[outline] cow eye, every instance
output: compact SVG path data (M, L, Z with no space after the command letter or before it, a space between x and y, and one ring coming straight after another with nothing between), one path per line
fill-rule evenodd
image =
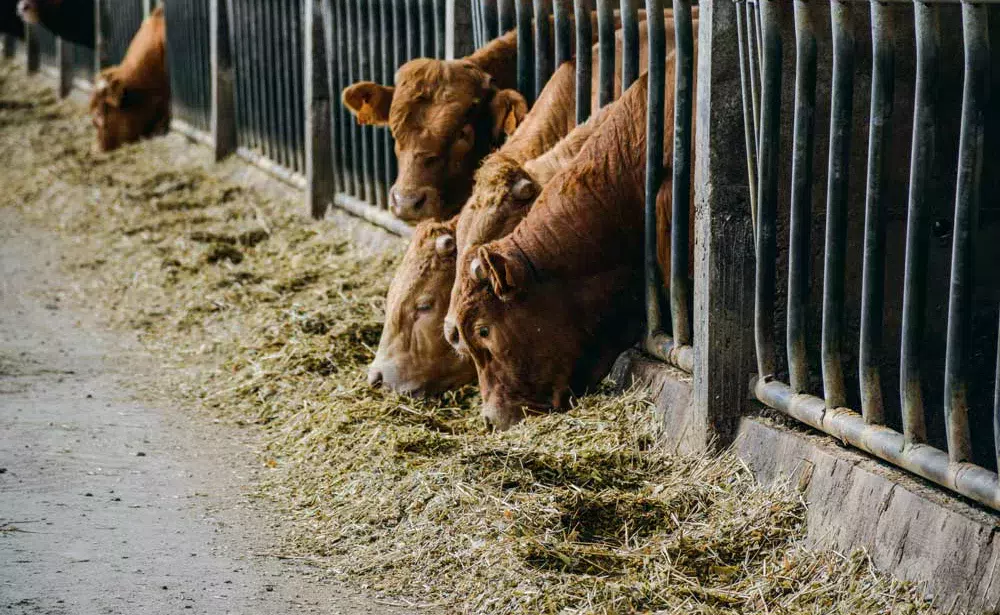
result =
M432 300L428 298L421 298L417 303L415 308L417 312L426 312L431 310L433 306Z
M487 338L490 332L490 328L485 325L479 325L477 332L480 338Z

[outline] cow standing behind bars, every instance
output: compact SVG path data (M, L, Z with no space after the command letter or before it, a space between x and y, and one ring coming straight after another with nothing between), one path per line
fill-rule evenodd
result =
M368 369L368 382L373 386L382 386L404 393L435 393L473 381L474 367L466 354L453 352L451 345L461 346L452 318L445 319L456 279L454 262L472 245L477 246L508 234L525 215L546 182L569 164L606 115L607 107L574 129L576 104L576 61L569 61L560 66L541 92L536 103L515 132L478 170L472 195L459 216L445 224L425 222L419 225L388 291L385 321L376 355ZM599 53L596 44L592 56L591 108L599 107ZM621 31L616 34L615 95L621 94ZM640 56L644 62L647 51L647 29L645 20L639 24ZM674 44L672 10L666 22L667 52Z
M121 63L103 70L96 81L90 104L92 121L97 130L96 150L109 151L144 137L166 133L170 123L170 86L166 63L166 25L162 6L158 7L146 18L133 38Z
M601 381L618 355L639 340L644 328L643 287L643 246L647 81L644 74L613 106L603 124L591 136L571 166L550 180L525 218L510 235L481 247L457 264L463 276L453 300L459 333L474 361L483 400L483 414L493 426L504 430L520 421L527 412L567 407L571 398ZM667 180L656 197L658 219L669 222L671 181ZM674 54L667 59L666 118L673 117ZM673 122L666 121L664 167L670 167L673 136ZM662 263L664 278L669 279L669 259ZM669 245L669 234L660 232L661 241Z

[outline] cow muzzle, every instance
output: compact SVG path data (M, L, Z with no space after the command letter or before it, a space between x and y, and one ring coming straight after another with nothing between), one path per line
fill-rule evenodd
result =
M435 189L427 187L412 189L403 189L395 185L389 192L390 209L396 217L406 221L416 221L440 217L440 197Z
M461 338L459 330L454 320L449 317L445 317L443 324L443 331L445 339L454 350L460 354L467 354L467 348Z

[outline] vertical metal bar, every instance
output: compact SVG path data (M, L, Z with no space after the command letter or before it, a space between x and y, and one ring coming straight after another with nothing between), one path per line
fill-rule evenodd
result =
M231 9L232 3L225 0L210 0L210 37L211 73L210 128L214 145L215 160L218 161L235 151L237 144L240 109L236 106L235 86L234 61L231 32L234 23Z
M419 4L421 25L420 29L421 51L422 56L427 57L435 57L434 22L433 18L434 14L432 0L420 0Z
M533 0L535 29L535 63L534 98L536 99L552 74L552 36L549 17L552 12L552 0Z
M663 277L658 260L657 197L664 176L663 163L664 152L663 147L665 112L666 57L662 53L649 53L646 128L646 172L644 214L644 296L647 320L647 340L662 330L662 308L660 301ZM646 0L649 50L665 50L665 27L661 0Z
M252 106L253 128L253 147L260 152L263 148L264 134L262 102L263 98L263 91L260 74L263 69L259 50L261 35L258 24L261 7L255 3L244 1L248 6L248 17L247 24L249 33L246 44L250 50L249 70L247 74L248 81L251 86L251 95L249 99Z
M29 24L25 24L26 55L26 73L31 74L35 73L39 70L40 64L40 55L39 26Z
M305 141L306 137L305 114L304 69L305 65L304 50L305 27L311 27L311 23L306 25L303 14L304 9L302 0L294 0L293 5L295 9L290 12L293 17L293 37L290 47L293 57L291 65L293 80L293 90L295 129L292 133L295 140L296 163L295 170L299 173L305 173Z
M780 0L765 0L761 6L763 61L762 65L759 174L756 286L755 299L755 339L757 352L758 372L761 378L771 377L775 374L774 322L776 247L776 218L780 113L782 44L780 29Z
M433 9L434 13L433 17L434 25L433 29L434 35L434 57L441 59L445 59L446 55L446 0L433 0Z
M499 28L498 21L498 9L496 0L483 0L482 7L483 12L482 17L484 29L484 43L487 43L499 35L497 33Z
M745 6L748 50L748 61L750 80L751 106L753 113L753 130L756 155L759 166L761 136L760 131L760 116L761 112L760 103L761 71L759 50L760 44L755 23L755 12L752 0L748 0ZM758 179L760 174L758 167Z
M933 172L933 154L936 136L936 108L938 59L940 47L940 29L937 5L920 2L914 4L916 48L916 77L905 259L900 374L900 383L905 441L909 444L926 442L926 432L921 371L922 340L924 332L928 246L928 201L929 183Z
M833 69L829 156L824 270L822 334L821 347L824 396L828 408L844 407L847 402L841 358L843 337L845 270L847 231L847 202L850 153L850 140L853 94L855 41L851 23L850 9L846 0L834 0L831 4L831 20L833 36Z
M639 75L639 39L637 5L636 0L620 0L620 9L622 28L623 47L622 58L622 91L628 88Z
M407 15L406 25L406 29L408 48L408 56L410 59L420 57L420 17L419 0L398 0L405 3ZM479 0L473 0L474 2Z
M380 84L392 83L393 75L393 56L394 52L392 44L392 0L381 0L381 28L380 32L382 61ZM394 180L393 165L394 152L391 135L387 127L383 127L378 130L381 132L383 161L382 163L383 203L388 204L388 190Z
M288 43L291 39L292 32L296 25L289 11L281 11L279 15L280 31L283 35L276 40L282 56L281 82L280 86L283 104L288 108L292 108L295 104L291 74L291 65L295 62L296 54ZM286 167L291 168L295 157L294 125L286 120L283 125L282 138L282 148ZM327 36L324 31L324 44L325 56L330 56L332 45L332 37L327 45ZM334 121L331 125L331 137L337 133L337 128ZM333 84L328 73L327 87L332 88ZM305 2L313 2L316 0L305 0ZM323 70L327 69L324 63ZM336 97L330 100L337 101Z
M757 221L757 148L755 126L756 118L752 116L750 86L750 78L748 63L749 50L745 38L746 27L744 23L745 10L737 4L735 12L737 23L737 39L740 68L741 98L744 127L745 150L747 161L747 173L752 226L756 235Z
M529 105L534 102L533 69L532 23L532 11L531 0L516 0L517 36L517 78L518 90L528 101Z
M382 72L382 63L379 59L381 44L384 40L382 36L382 27L379 8L380 0L366 0L369 4L369 35L368 44L370 56L370 80L376 83L384 83L384 78ZM374 203L381 208L387 205L386 197L385 172L384 164L386 159L384 129L380 127L372 127L371 131L374 141L373 179L375 186ZM426 39L434 28L430 27Z
M481 30L481 25L482 21L481 16L481 0L469 0L471 9L472 21L473 44L476 49L480 48L482 44L483 34Z
M16 53L17 38L12 34L4 34L3 39L3 56L8 59L15 57Z
M988 6L980 4L963 3L962 10L965 56L964 83L956 189L945 369L945 411L949 457L952 462L971 461L972 455L968 417L968 390L969 364L972 353L971 309L974 278L974 237L977 229L984 150L986 115L989 93L990 67L990 46L988 24Z
M516 27L516 19L515 0L498 0L499 25L498 36L510 31Z
M676 50L675 113L674 124L671 238L671 265L670 300L674 345L686 346L691 344L691 325L689 307L690 292L689 271L691 172L692 168L691 139L694 87L693 74L694 62L693 24L691 10L691 0L673 0ZM650 55L655 50L660 54L662 47L650 47ZM623 22L625 4L623 0Z
M580 124L586 121L591 114L592 82L592 27L590 9L591 5L590 0L574 0L574 10L576 34L576 123Z
M269 78L269 104L275 106L270 115L272 119L271 144L271 153L269 157L283 167L292 168L292 161L287 155L290 149L286 145L292 126L289 117L293 111L292 106L284 98L291 88L284 84L283 80L289 76L289 58L287 46L290 33L285 31L283 27L286 20L281 17L287 17L286 5L287 0L280 0L271 3L266 15L265 31L266 35L265 41L268 52L267 72L272 73ZM311 3L314 0L298 0Z
M371 42L367 34L367 26L368 0L356 0L357 11L356 15L357 19L355 25L358 44L359 75L362 80L370 80L369 59L367 54L364 50L370 46ZM373 145L373 127L367 125L362 127L362 165L365 188L365 200L372 204L376 203L373 162L375 157ZM416 5L419 12L419 0ZM420 16L418 11L418 21Z
M345 178L344 191L356 197L360 194L358 166L360 162L357 155L356 140L356 121L340 102L342 128L343 126L342 139L345 148L343 157ZM349 50L352 42L349 34L351 30L348 10L349 0L333 0L338 17L338 28L336 33L338 54L336 69L340 72L342 82L345 87L355 83Z
M358 50L357 32L354 23L354 0L341 0L345 27L345 37L347 45L346 53L348 76L347 83L355 83L361 80L361 75L357 72L356 57ZM364 199L364 190L362 168L361 137L361 127L356 120L350 119L351 128L349 132L351 151L350 157L353 162L352 185L352 195L360 199Z
M598 103L599 107L603 107L614 100L615 42L613 8L610 0L596 0L597 10L599 58L598 68L599 76L599 88Z
M342 160L343 148L340 118L341 114L340 94L341 86L339 76L339 67L335 61L335 33L339 27L336 14L333 8L332 0L321 0L320 9L324 26L323 32L325 56L323 60L323 68L326 72L329 91L330 109L330 159L332 167L334 182L334 192L344 192L345 185Z
M882 2L872 2L870 6L873 55L866 202L859 360L859 375L861 394L862 414L869 424L884 424L885 420L880 367L882 356L882 338L884 299L885 248L884 244L885 222L885 178L887 171L893 104L894 56L893 24L892 14Z
M225 0L228 10L229 25L228 40L230 45L229 49L232 54L235 92L234 97L236 117L236 146L244 146L248 143L247 132L248 120L246 107L247 95L246 77L247 73L241 40L242 36L242 12L238 0Z
M264 109L265 129L264 154L269 159L279 164L283 164L278 154L277 147L277 137L279 130L279 125L291 110L288 108L280 109L276 99L277 89L275 82L276 73L281 70L276 62L274 50L274 40L277 36L272 19L272 12L275 8L275 1L262 5L259 22L259 35L261 40L263 64L260 74L262 78L264 96L262 100ZM288 0L278 0L279 4L283 4Z
M572 11L572 0L554 0L553 10L555 29L555 57L554 66L557 67L572 58L572 35L570 15Z

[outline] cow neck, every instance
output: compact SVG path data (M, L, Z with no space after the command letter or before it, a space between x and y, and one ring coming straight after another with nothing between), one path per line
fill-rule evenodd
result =
M557 145L572 129L575 119L575 63L567 62L560 67L549 81L521 125L514 134L501 149L503 153L522 164L527 161L536 158Z
M510 240L524 255L540 279L555 277L586 275L611 268L636 264L641 261L646 147L645 128L646 88L644 78L636 87L630 88L610 112L608 117L583 148L571 167L560 173L547 184L535 205L511 235Z
M466 60L471 62L491 76L493 85L498 89L515 89L517 84L517 54L516 31L511 31L498 38L466 57Z

